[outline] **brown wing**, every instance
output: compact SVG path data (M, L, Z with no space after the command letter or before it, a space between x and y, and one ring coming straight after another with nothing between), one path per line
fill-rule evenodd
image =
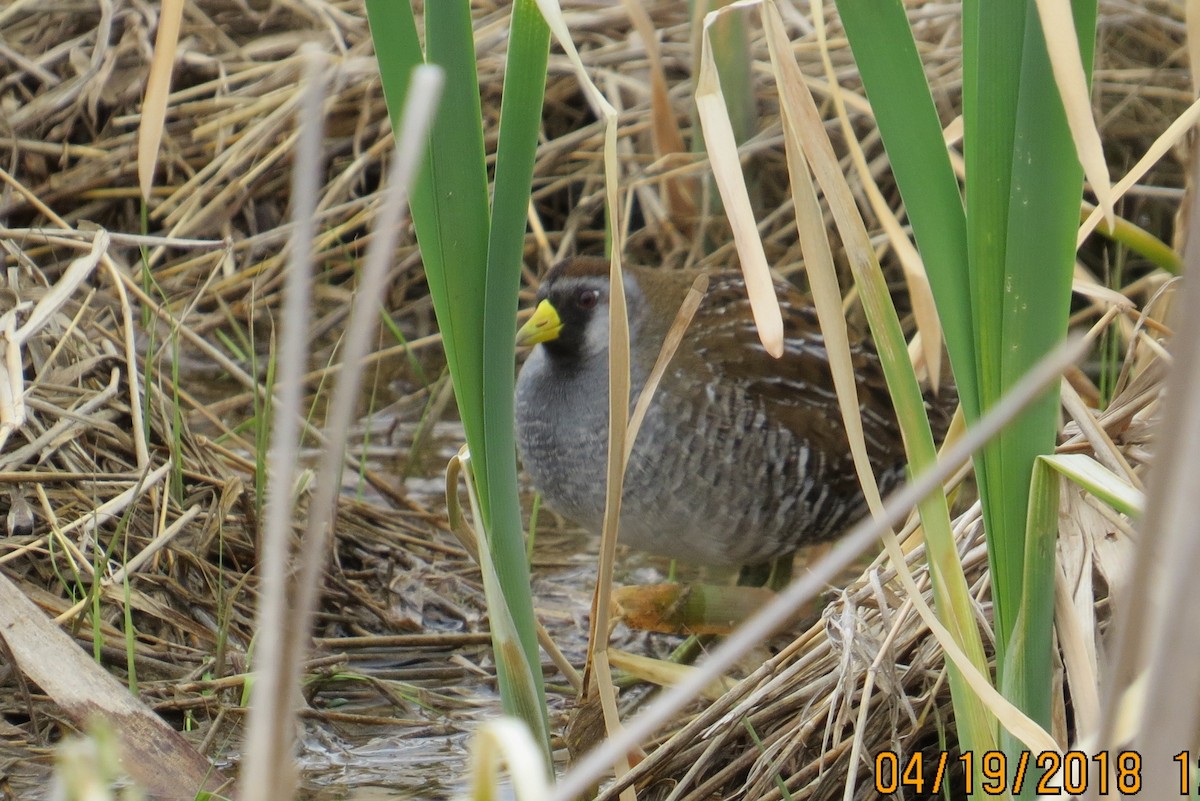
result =
M714 381L740 387L746 401L761 409L766 417L787 428L817 454L824 466L823 475L832 492L857 492L857 482L816 311L805 296L789 284L776 281L776 290L782 305L785 342L784 356L777 360L765 352L749 316L744 282L739 274L715 274L691 329L690 344L679 357L690 362L687 366ZM859 331L851 329L851 358L855 373L860 412L868 453L883 484L894 484L906 459L882 369L872 345Z

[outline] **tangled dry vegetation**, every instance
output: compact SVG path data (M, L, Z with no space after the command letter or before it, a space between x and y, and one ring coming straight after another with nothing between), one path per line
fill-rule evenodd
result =
M376 205L377 186L392 140L362 8L351 0L288 0L267 4L207 0L187 5L154 198L144 218L134 171L138 112L155 22L155 4L110 0L93 6L17 0L0 9L1 245L7 270L0 299L7 371L0 371L0 472L12 509L0 552L4 574L114 673L130 681L153 707L215 757L236 735L253 626L255 543L267 369L289 219L288 192L300 43L315 41L330 54L325 167L316 255L320 274L311 344L314 365L331 365ZM469 728L453 711L476 701L446 684L490 668L481 592L472 565L445 531L441 511L410 493L402 477L437 467L416 452L445 406L441 359L415 244L409 234L397 256L388 308L398 333L381 340L368 426L348 473L358 480L342 499L308 692L312 719L415 736ZM937 750L946 729L948 701L940 652L876 564L834 600L820 621L657 747L629 778L657 798L771 798L841 798L847 770L862 777L855 798L873 797L867 755L896 745ZM646 53L620 4L580 2L568 15L575 41L620 112L624 178L639 204L630 243L635 259L673 264L728 265L735 257L719 212L677 226L659 193L662 175L692 174L703 197L704 161L652 162ZM1190 101L1180 7L1104 2L1095 89L1113 170L1130 164ZM602 247L600 130L564 65L552 54L525 263L543 268L559 254ZM1072 495L1077 531L1065 539L1081 639L1094 655L1110 596L1120 591L1120 548L1129 524ZM745 147L769 258L785 272L796 273L799 259L771 86L758 86L758 132ZM1158 393L1153 348L1133 347L1135 313L1112 322L1113 352L1128 357L1100 427L1139 476ZM55 738L61 714L6 661L0 704L9 727L8 769ZM911 9L940 107L950 121L958 99L956 8L928 2ZM689 116L693 43L684 3L657 2L646 9L659 34L671 101L681 120ZM501 4L475 3L485 131L495 137L508 9ZM1182 185L1180 168L1168 160L1123 207L1124 216L1167 238ZM1100 246L1085 255L1085 265L1142 309L1163 280L1119 249ZM986 561L975 511L958 520L963 557L983 614L987 607ZM822 97L814 36L798 5L788 16L799 59ZM885 159L862 103L852 109L860 137L886 194ZM857 92L852 59L834 29L833 56L843 85ZM334 365L309 375L315 418ZM1065 448L1095 449L1095 431L1069 427ZM1080 301L1075 323L1088 327L1104 310ZM1060 708L1059 735L1073 727L1069 693ZM1072 382L1086 399L1093 384L1082 372ZM857 737L861 761L849 765ZM311 426L306 445L321 447Z

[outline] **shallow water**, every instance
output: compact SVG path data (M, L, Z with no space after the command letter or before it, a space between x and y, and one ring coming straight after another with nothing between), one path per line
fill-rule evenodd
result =
M465 791L468 749L473 730L481 722L500 713L500 704L491 681L468 673L441 688L463 702L464 707L443 713L431 712L423 723L403 730L333 731L306 721L300 759L303 771L304 798L313 801L388 801L417 798L437 800L458 797ZM555 532L543 537L537 548L533 572L533 587L539 618L568 659L579 668L583 664L587 643L588 610L591 602L597 542L580 532ZM623 649L664 657L682 638L636 632L619 625L613 639ZM626 554L620 565L623 583L662 581L665 574L639 554ZM564 679L550 666L546 670L551 715L559 720L571 700ZM386 673L386 664L373 664L373 672ZM441 733L429 734L430 725L440 726Z
M454 694L464 707L441 714L429 713L426 723L443 727L443 732L430 736L423 725L400 731L331 732L307 726L303 744L304 797L313 801L353 801L405 799L449 799L465 793L468 748L473 730L481 722L500 713L500 704L492 681L468 672L441 689ZM599 544L596 538L561 524L552 514L543 510L532 566L532 585L538 617L569 661L579 669L585 660L588 624ZM623 550L617 564L619 585L665 581L668 562ZM681 641L680 637L633 632L620 625L614 635L615 644L632 652L664 657ZM545 670L554 734L561 734L561 722L573 698L563 677L550 665ZM439 476L408 478L404 486L434 509L444 507L444 479ZM447 458L457 452L461 434L457 426L437 426L436 459ZM387 671L383 663L373 665L374 671Z
M452 798L460 790L462 777L466 775L465 760L469 734L461 733L438 737L407 737L402 734L367 736L360 738L341 737L330 732L312 731L303 740L301 762L304 779L304 797L311 801L384 800Z

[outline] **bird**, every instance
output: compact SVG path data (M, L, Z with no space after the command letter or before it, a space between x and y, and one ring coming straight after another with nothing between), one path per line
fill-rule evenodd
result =
M774 281L784 323L784 353L778 360L768 354L758 339L741 271L709 273L709 286L650 403L627 463L618 540L636 549L694 564L731 567L763 565L790 555L801 546L832 539L868 511L853 464L815 307L799 289L784 280ZM605 504L608 424L609 262L598 257L576 256L557 263L541 281L533 314L517 333L517 345L533 347L517 378L514 403L517 450L527 475L548 506L588 531L600 532ZM678 309L698 271L629 266L623 270L630 337L631 410L643 388ZM865 440L881 491L886 493L904 478L907 460L878 355L866 335L851 331L851 350Z

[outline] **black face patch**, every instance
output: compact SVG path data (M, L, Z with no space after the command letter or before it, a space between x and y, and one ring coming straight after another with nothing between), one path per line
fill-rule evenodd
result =
M552 272L543 284L541 292L554 308L562 323L562 328L556 339L543 343L549 355L560 361L577 361L582 357L588 329L598 313L602 313L608 303L608 284L607 277L563 275L555 276Z

